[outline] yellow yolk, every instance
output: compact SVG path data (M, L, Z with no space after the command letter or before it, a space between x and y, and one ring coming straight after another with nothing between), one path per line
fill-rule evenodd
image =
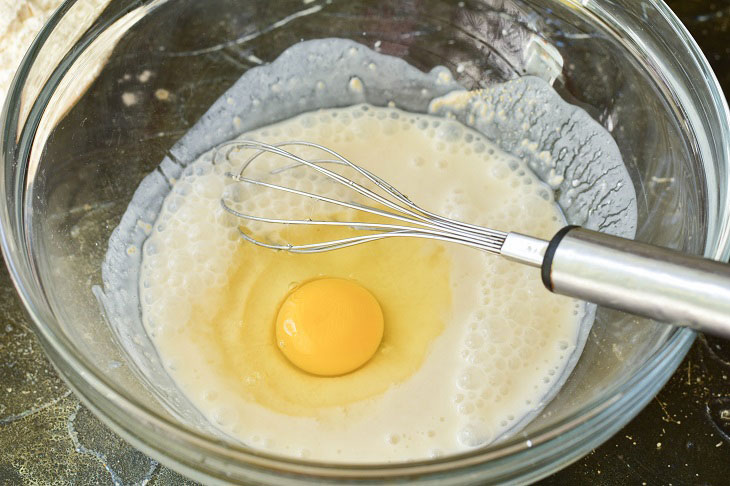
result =
M313 374L323 376L334 376L346 374L360 367L372 358L381 342L384 328L383 314L377 299L367 290L353 281L337 278L325 278L306 283L290 294L282 304L276 319L276 335L278 347L296 367Z

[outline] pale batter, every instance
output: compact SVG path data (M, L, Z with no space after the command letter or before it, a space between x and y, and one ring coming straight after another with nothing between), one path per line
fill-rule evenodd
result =
M535 270L463 247L411 239L396 239L310 257L262 249L241 241L237 234L240 221L221 210L220 197L236 190L223 173L236 170L244 157L212 166L209 153L190 165L175 183L144 246L139 288L145 326L169 374L193 404L223 432L259 450L320 460L374 462L421 459L460 451L491 442L511 430L542 403L564 369L578 341L583 305L545 291ZM477 133L452 120L361 105L309 113L241 136L262 141L309 140L331 148L387 180L426 209L472 223L549 238L565 223L549 189L519 160L504 153ZM385 336L380 350L372 360L352 374L331 378L309 376L286 361L274 344L273 320L288 287L306 279L341 276L369 287L385 310ZM296 214L296 207L268 198L240 201L254 208L270 210L276 215Z

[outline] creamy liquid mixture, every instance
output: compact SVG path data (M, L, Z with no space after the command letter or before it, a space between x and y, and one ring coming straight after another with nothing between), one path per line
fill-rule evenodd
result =
M374 462L421 459L461 451L493 441L523 423L556 384L576 346L583 312L583 304L545 291L537 271L466 247L416 239L393 239L316 255L297 255L260 248L239 239L240 221L221 210L220 195L237 198L243 208L277 216L310 216L289 199L257 194L241 197L240 189L223 173L237 170L248 154L233 155L212 165L209 153L192 163L175 183L144 246L139 290L144 323L169 374L190 400L221 431L254 448L285 455L335 461ZM425 209L471 223L549 238L565 223L551 193L521 161L501 151L476 132L452 120L365 105L309 113L245 134L241 138L264 141L307 140L327 146L384 178ZM278 308L288 292L302 282L323 277L349 278L370 290L382 305L385 322L384 339L375 356L361 368L341 377L317 377L297 369L277 350L273 325ZM318 184L292 172L292 184L306 191Z

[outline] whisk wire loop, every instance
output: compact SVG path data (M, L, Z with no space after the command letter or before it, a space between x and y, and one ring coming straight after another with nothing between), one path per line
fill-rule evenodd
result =
M272 144L249 140L239 140L223 143L215 148L212 161L219 164L221 153L230 161L231 152L249 149L255 152L242 163L238 173L227 172L226 176L238 182L308 198L325 203L373 215L396 223L299 219L287 219L259 216L235 209L225 198L221 198L221 206L229 213L240 218L261 223L291 225L339 226L373 233L326 241L301 244L277 244L265 242L255 238L238 227L243 239L263 247L299 253L312 253L333 250L390 237L417 237L458 243L494 253L499 253L507 233L446 218L421 208L394 187L367 170L353 163L333 150L311 142L291 141ZM306 191L245 176L245 172L257 158L266 153L281 156L293 163L268 171L269 176L302 167L310 169L375 203L375 205L362 204L353 200L345 201ZM338 165L352 169L380 190L382 195L324 165ZM304 159L282 147L298 146L321 151L333 158Z

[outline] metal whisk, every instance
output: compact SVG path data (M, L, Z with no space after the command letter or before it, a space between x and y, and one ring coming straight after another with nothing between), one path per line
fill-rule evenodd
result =
M730 265L574 226L565 226L549 241L517 233L499 231L447 218L419 207L389 183L330 149L310 142L298 141L270 144L245 139L220 144L214 152L214 162L245 150L253 152L242 162L240 170L227 176L254 189L266 189L306 198L369 217L376 221L299 218L277 218L272 215L259 215L237 208L231 200L223 196L221 203L224 209L239 218L260 224L273 225L312 225L324 227L343 227L364 232L355 236L300 244L267 242L240 228L242 238L259 246L298 253L313 253L333 250L391 237L409 237L428 238L465 245L502 256L517 262L541 268L542 281L548 290L609 307L730 338ZM304 190L263 179L294 170L306 170L321 180L346 188L357 200L344 200L308 190ZM252 166L263 157L277 156L281 164L254 176ZM320 157L306 157L294 154L293 150L314 152ZM346 171L354 176L345 176Z

